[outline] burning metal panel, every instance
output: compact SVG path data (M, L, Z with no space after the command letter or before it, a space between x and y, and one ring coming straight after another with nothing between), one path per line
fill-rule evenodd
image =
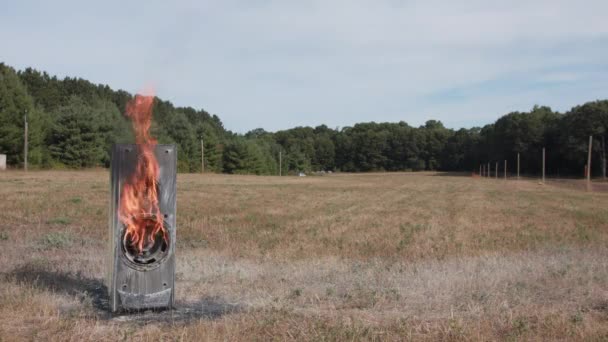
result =
M165 308L172 307L174 299L175 250L176 232L176 167L177 153L175 145L120 144L114 146L111 159L111 195L109 225L109 256L107 281L111 311Z

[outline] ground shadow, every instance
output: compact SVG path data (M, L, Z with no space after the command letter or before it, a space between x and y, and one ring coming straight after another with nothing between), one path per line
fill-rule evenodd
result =
M98 319L125 322L144 323L187 323L192 321L217 319L225 315L242 311L244 307L238 304L230 303L216 297L208 297L192 302L177 301L173 309L120 312L116 313L110 312L107 288L100 279L93 279L85 277L79 273L56 272L42 269L38 266L25 265L3 275L7 278L57 293L76 297L82 302L90 301Z
M6 275L20 282L28 284L57 293L74 296L82 301L86 300L90 300L94 308L100 311L109 312L107 289L101 280L87 278L78 273L75 274L71 273L55 272L42 269L40 267L31 265L25 265L14 270Z
M237 304L232 303L228 303L220 298L214 297L207 297L194 302L176 302L174 308L163 310L155 310L124 312L113 314L111 319L114 321L125 322L132 322L141 324L158 323L169 323L173 324L186 323L204 320L213 320L218 319L226 315L242 311L243 307Z

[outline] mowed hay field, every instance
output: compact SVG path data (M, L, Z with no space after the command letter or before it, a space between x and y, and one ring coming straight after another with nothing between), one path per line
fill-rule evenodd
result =
M9 172L0 172L0 341L39 340L352 340L607 340L608 330L608 194L586 192L525 181L484 179L428 173L338 174L315 177L272 177L178 174L177 309L172 312L109 315L103 285L108 231L109 176L107 171L59 172Z

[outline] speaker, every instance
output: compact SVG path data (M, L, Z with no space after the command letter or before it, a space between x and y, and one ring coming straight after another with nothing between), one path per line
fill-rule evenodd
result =
M109 303L111 312L137 310L171 308L174 302L175 286L176 201L176 181L177 151L175 145L152 145L118 144L113 146L111 157L109 221L109 251L106 280L109 293Z

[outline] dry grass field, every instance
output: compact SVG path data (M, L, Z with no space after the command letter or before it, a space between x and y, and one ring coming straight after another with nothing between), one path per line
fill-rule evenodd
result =
M117 315L108 314L103 281L108 219L109 177L107 171L61 172L12 172L0 172L0 341L31 340L241 340L383 340L607 340L608 332L608 193L588 193L558 186L540 185L535 181L493 180L431 173L339 174L316 177L271 177L208 175L178 175L177 308L173 311Z

